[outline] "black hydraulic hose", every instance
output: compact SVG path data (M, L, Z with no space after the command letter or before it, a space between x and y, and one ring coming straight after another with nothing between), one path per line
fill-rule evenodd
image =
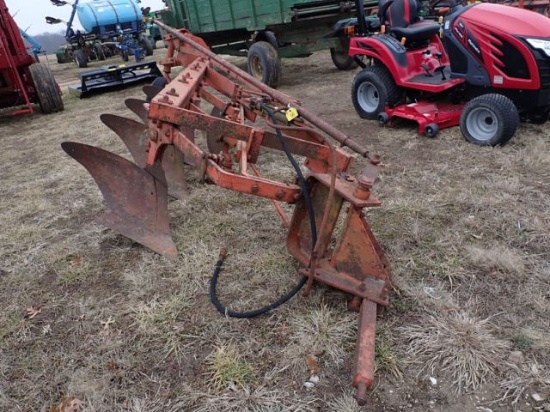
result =
M295 287L274 302L258 309L242 312L233 311L224 306L219 300L217 293L217 285L221 268L227 254L226 250L222 249L218 262L216 264L210 283L210 295L211 301L218 311L227 316L235 318L253 318L269 312L285 303L299 292L299 291L306 283L308 278L304 276L300 280ZM295 170L298 177L298 182L301 188L304 198L304 202L309 216L312 241L312 252L317 242L317 232L314 212L311 199L304 176L298 164L290 152L279 128L275 127L276 134L283 150ZM275 126L278 122L271 108L264 103L260 106L265 110Z
M253 318L269 312L270 311L280 306L297 294L307 281L307 277L303 277L294 288L293 288L274 302L258 309L243 312L233 311L224 306L219 300L216 289L220 271L224 260L226 256L226 251L222 250L220 257L216 265L210 284L210 297L213 304L219 312L227 316L235 318Z

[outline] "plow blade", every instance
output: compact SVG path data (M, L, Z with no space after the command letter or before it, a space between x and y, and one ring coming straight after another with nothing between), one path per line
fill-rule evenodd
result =
M143 105L148 103L144 100L133 98L129 98L125 100L125 105L135 114L140 118L144 125L148 125L148 109Z
M136 164L141 168L145 168L147 157L147 145L149 139L147 133L148 127L137 121L125 117L109 114L102 114L100 118L102 122L119 136L130 152Z
M149 102L160 92L161 92L163 88L161 87L156 86L152 85L144 85L142 89L147 99L146 101Z
M109 114L102 114L100 117L101 121L119 136L130 152L137 166L143 169L146 167L147 157L147 147L149 139L147 132L150 129L142 123L125 117ZM164 151L161 163L164 172L164 176L157 176L157 169L150 171L158 179L162 181L166 180L168 184L168 194L173 197L179 199L185 198L188 193L185 177L184 162L184 155L170 144ZM138 99L127 99L126 104L130 100L134 102L142 102Z
M130 65L110 66L103 66L103 68L84 72L79 74L81 85L70 86L70 89L77 93L81 98L89 95L93 93L110 89L123 87L127 85L147 81L151 82L156 78L162 75L155 61L150 61Z
M92 176L96 182L110 211L104 213L97 217L98 222L127 237L161 254L173 259L177 258L177 251L170 232L167 204L167 189L165 183L157 178L164 174L158 163L151 172L141 168L119 156L96 147L72 142L65 142L61 144L64 151L84 166Z

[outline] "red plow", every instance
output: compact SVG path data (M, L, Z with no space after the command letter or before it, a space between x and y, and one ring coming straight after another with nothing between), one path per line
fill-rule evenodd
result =
M307 296L315 280L352 295L351 307L360 312L354 381L358 403L364 404L373 381L377 305L387 305L390 288L390 267L365 218L364 209L381 206L370 191L377 177L379 159L348 136L314 115L292 98L270 88L211 52L202 40L183 30L177 31L157 21L167 31L168 51L163 61L166 86L144 86L148 100L128 99L126 104L142 121L108 114L101 115L101 120L121 138L132 155L134 163L100 148L73 142L62 142L63 149L86 168L98 184L109 210L98 217L99 222L149 248L172 259L179 257L169 229L168 196L183 199L188 192L186 177L191 170L202 182L272 200L288 229L287 245L290 253L300 264L300 280ZM256 163L266 149L284 152L292 163L297 177L294 183L281 182L261 177ZM358 178L349 173L353 157L340 147L348 147L366 162L362 173ZM292 216L288 219L280 206L281 201L295 206ZM195 140L195 130L206 132L206 145ZM292 155L304 158L305 177ZM180 66L184 69L172 78L172 68ZM344 215L342 229L336 227L339 215ZM220 268L226 253L222 252L216 271ZM208 114L205 106L214 108Z

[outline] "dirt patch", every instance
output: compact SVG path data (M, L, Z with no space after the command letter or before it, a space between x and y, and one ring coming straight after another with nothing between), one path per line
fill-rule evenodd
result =
M173 234L181 255L176 264L94 223L91 217L103 208L100 192L85 170L61 151L59 144L66 139L95 145L130 158L119 138L99 121L99 114L107 112L132 117L123 102L127 97L143 97L140 86L81 100L65 91L76 79L77 68L48 61L63 89L66 111L52 116L32 115L0 122L4 148L0 162L0 302L0 410L46 410L69 397L77 397L88 411L280 411L359 411L352 397L351 379L355 344L356 314L347 311L347 296L318 285L309 299L298 296L272 314L249 321L227 319L217 313L207 298L209 282L221 245L231 250L220 281L222 300L237 308L252 308L277 298L296 282L296 264L285 249L285 230L269 202L191 182L189 198L169 204ZM350 89L354 73L334 70L328 53L318 53L307 59L285 60L282 91L300 100L305 106L382 156L382 173L374 192L384 201L382 207L368 212L368 218L392 265L395 287L390 306L378 319L377 380L366 410L379 411L499 411L536 411L550 395L550 268L548 251L550 244L550 130L547 125L521 125L514 139L504 148L483 148L466 143L457 129L447 129L433 140L417 135L415 126L404 122L391 129L358 118L351 104ZM319 384L310 390L303 385L311 377L306 358L315 355L321 371ZM285 158L274 157L262 167L275 175L288 167ZM31 319L25 315L31 306L41 311ZM243 67L242 59L230 59Z

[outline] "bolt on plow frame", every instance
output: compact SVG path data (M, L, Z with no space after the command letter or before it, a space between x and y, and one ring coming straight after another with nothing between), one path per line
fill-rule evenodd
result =
M268 86L211 52L203 41L184 30L176 30L156 21L167 33L168 53L161 63L164 67L164 80L143 88L148 100L128 99L125 104L143 121L107 114L101 115L101 120L121 138L131 153L135 163L99 148L74 142L63 142L62 148L89 171L99 187L109 210L96 218L100 223L169 258L177 259L178 254L169 229L168 196L183 199L188 191L186 177L191 169L201 181L235 191L270 199L288 228L287 247L292 256L300 262L301 285L307 297L315 280L352 295L351 308L360 311L354 378L355 396L360 405L366 403L367 391L373 383L377 305L387 306L390 287L390 267L365 218L364 209L380 206L380 202L370 193L378 172L379 159L348 136L314 115L295 100ZM284 183L262 177L256 165L264 149L284 151L298 175L295 183ZM362 175L357 178L349 173L353 157L341 147L348 147L366 161ZM295 206L290 220L280 206L281 201ZM303 157L308 176L304 177L293 155ZM206 145L195 141L195 130L205 131ZM171 78L172 67L182 66L183 70ZM223 251L215 271L219 272L225 255ZM342 228L336 228L340 214L344 215ZM208 114L202 107L214 107Z

